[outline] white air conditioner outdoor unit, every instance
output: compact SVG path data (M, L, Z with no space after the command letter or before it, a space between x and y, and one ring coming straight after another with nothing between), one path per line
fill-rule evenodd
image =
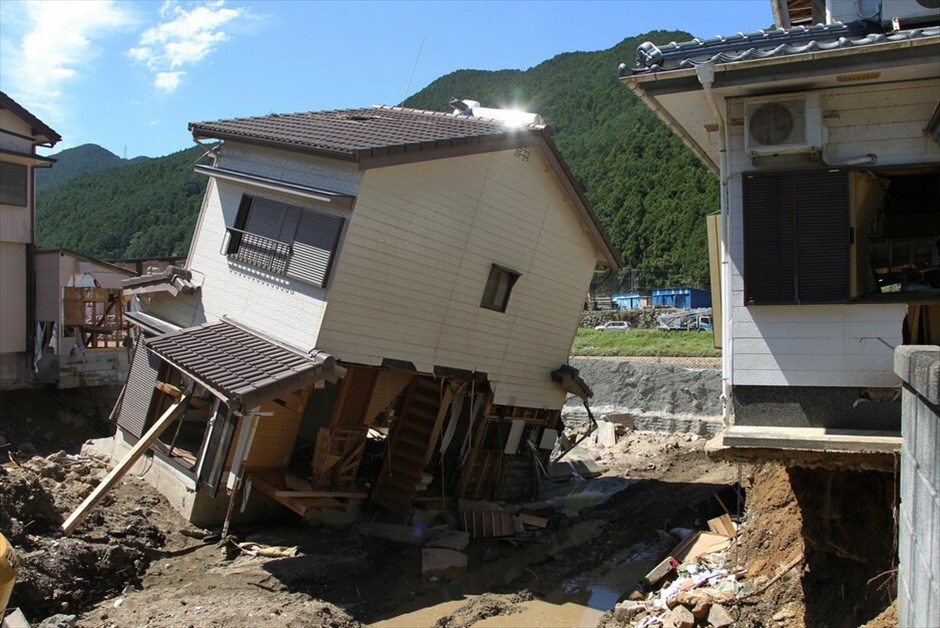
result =
M771 99L748 100L745 104L745 151L753 158L761 156L802 153L818 153L823 149L824 133L819 97L816 93L802 96L782 96Z
M899 28L910 28L914 26L930 25L940 23L940 0L883 0L881 8L881 19L883 24L890 28L894 28L894 20L897 19Z

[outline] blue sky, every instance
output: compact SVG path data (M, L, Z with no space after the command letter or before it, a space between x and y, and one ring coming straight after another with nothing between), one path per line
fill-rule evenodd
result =
M233 2L0 1L0 88L64 136L54 150L94 142L119 155L163 155L192 145L187 122L272 113L400 103L411 78L410 94L442 75L458 69L526 69L562 52L606 49L627 37L657 29L684 30L703 37L764 28L772 23L769 0L640 0L593 2L456 2Z

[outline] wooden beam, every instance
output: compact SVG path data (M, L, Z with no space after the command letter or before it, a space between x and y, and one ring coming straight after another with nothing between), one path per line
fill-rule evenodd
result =
M306 491L275 490L275 497L296 498L364 498L368 497L368 493L363 491L314 491L316 490Z
M181 389L173 385L157 380L154 384L154 388L172 397L177 400L181 399L183 392Z
M136 462L185 409L191 392L187 390L182 394L181 398L169 407L116 466L111 471L73 513L66 520L62 525L63 534L70 535L74 530L87 516L90 512L130 469Z

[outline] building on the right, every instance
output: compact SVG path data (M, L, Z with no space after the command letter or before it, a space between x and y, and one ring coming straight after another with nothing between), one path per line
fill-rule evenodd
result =
M892 472L901 453L902 379L895 371L895 349L902 345L918 345L926 356L940 357L940 110L940 5L934 0L772 0L778 29L659 45L649 41L638 47L636 62L620 65L620 79L720 178L720 212L710 219L709 240L713 247L712 287L716 340L720 339L726 424L723 436L724 451L735 458L774 459L837 469L879 469ZM940 625L940 584L937 579L940 514L935 397L926 394L923 415L934 417L921 446L927 448L923 486L902 480L902 488L916 487L928 519L921 549L928 565L919 603L905 603L905 582L899 584L901 625ZM902 511L914 502L901 496ZM901 539L902 577L906 549Z

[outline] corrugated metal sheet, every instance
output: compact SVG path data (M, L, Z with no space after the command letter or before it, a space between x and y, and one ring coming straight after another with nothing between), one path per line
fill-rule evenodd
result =
M148 351L144 340L142 338L136 348L125 388L120 410L117 420L117 424L130 434L139 438L145 431L148 417L160 364L160 359Z
M148 341L148 345L152 351L201 383L226 398L244 406L275 396L279 392L287 392L301 388L322 378L333 369L335 359L320 351L311 357L274 343L226 321L220 321L171 333Z

